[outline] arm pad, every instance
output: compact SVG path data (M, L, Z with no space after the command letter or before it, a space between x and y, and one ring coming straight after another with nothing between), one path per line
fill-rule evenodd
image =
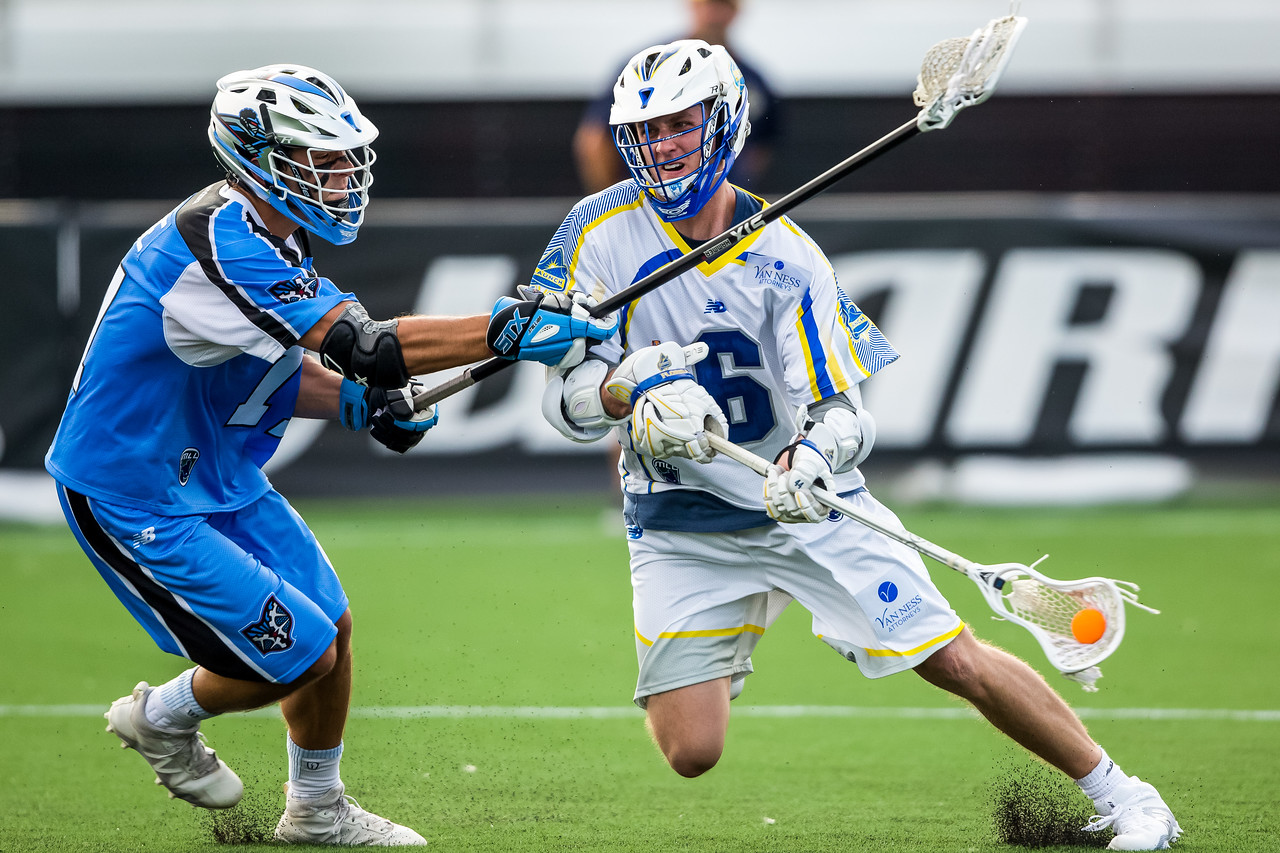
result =
M800 427L805 439L812 443L827 459L834 473L841 473L853 469L869 456L876 437L876 424L869 411L861 407L861 396L854 390L855 403L843 394L824 400L801 412Z
M402 388L409 383L410 377L397 335L397 320L373 321L363 306L353 301L338 317L323 338L319 353L322 363L328 368L361 385L389 389Z
M542 398L542 411L545 419L562 434L574 441L586 443L600 439L615 426L625 422L627 418L613 419L606 414L600 396L601 387L612 367L607 363L598 359L589 358L567 372L555 371L549 379Z

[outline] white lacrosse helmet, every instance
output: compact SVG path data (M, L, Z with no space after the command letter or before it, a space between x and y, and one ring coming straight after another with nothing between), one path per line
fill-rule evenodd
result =
M379 132L331 76L302 65L271 65L227 75L218 80L208 133L217 160L245 187L303 228L339 246L355 240L373 181L371 167L376 158L370 145ZM347 192L341 200L326 202L322 185L326 177L337 172L347 174ZM342 169L316 169L313 154L317 152L345 152L350 163ZM303 163L290 158L290 148L306 151Z
M750 131L748 94L741 72L724 47L691 38L643 49L627 63L616 82L610 117L615 143L633 177L664 220L673 221L697 215L725 179ZM702 105L701 123L684 133L700 133L702 162L695 171L671 180L663 180L661 168L666 161L658 161L651 146L657 140L648 138L648 121Z

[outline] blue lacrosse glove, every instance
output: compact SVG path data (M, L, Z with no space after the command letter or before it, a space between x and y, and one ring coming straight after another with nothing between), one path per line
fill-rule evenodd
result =
M592 318L588 309L594 302L581 294L553 293L526 287L520 289L522 299L501 297L493 308L486 336L486 343L497 356L508 359L536 361L562 370L575 366L583 360L588 343L606 340L616 332L618 322L614 315L604 319Z
M373 438L393 451L403 454L416 445L430 428L438 423L438 410L434 405L423 411L415 410L412 400L422 384L412 379L407 386L397 389L368 388L344 378L340 387L339 420L343 426L354 431L361 431L368 428Z

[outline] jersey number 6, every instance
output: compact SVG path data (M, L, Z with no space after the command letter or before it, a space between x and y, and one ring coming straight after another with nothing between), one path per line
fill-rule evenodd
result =
M709 356L693 366L697 381L719 404L729 424L729 440L735 443L751 443L763 439L776 424L770 393L766 386L747 375L726 375L726 371L733 371L739 368L759 368L763 366L759 345L737 329L705 332L697 339L709 346Z

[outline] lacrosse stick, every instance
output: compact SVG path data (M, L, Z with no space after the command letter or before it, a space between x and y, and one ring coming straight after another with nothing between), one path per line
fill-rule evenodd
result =
M1085 691L1094 692L1101 673L1097 665L1118 648L1125 630L1125 603L1156 614L1160 612L1139 602L1137 584L1099 577L1059 582L1034 569L1047 555L1029 566L1014 562L988 565L975 563L902 528L888 527L864 515L853 504L817 486L810 490L822 504L970 578L977 585L997 617L1020 625L1035 637L1049 661L1063 676L1080 683ZM765 476L769 473L770 463L749 451L708 431L705 435L713 449ZM1101 636L1090 644L1078 640L1072 623L1079 612L1096 609L1103 618Z
M738 224L707 241L593 307L590 312L594 317L601 318L703 263L711 263L749 235L765 227L867 163L919 133L946 128L960 110L982 103L992 94L1027 20L1023 17L1009 16L993 20L967 37L944 40L929 50L923 61L912 100L921 109L915 118ZM433 388L426 389L413 397L414 408L425 408L509 367L515 361L494 357Z

